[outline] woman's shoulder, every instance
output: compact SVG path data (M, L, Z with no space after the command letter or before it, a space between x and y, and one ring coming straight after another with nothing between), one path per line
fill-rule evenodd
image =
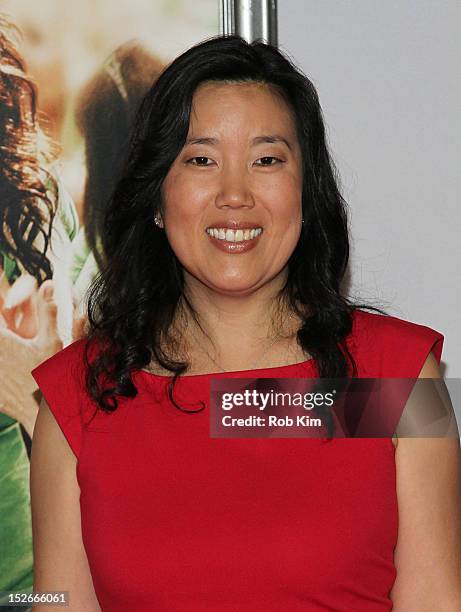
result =
M87 342L87 338L80 338L68 344L63 348L58 351L41 362L31 371L32 375L39 373L48 376L62 375L74 373L83 370L85 349Z
M430 351L432 352L440 364L444 339L443 333L425 324L404 319L396 316L358 309L353 313L353 326L350 342L352 349L366 376L417 377Z
M103 432L115 431L123 425L123 421L127 414L122 402L117 410L113 413L107 413L99 409L96 403L87 391L86 383L86 355L91 362L98 348L85 337L72 342L42 362L30 372L47 402L48 406L55 417L77 458L79 459L84 433L92 431ZM85 348L89 348L85 356Z
M30 373L40 388L49 387L63 398L67 396L75 398L82 404L92 403L87 391L87 383L88 363L92 363L99 350L99 343L89 341L85 336L71 342L55 353L39 363Z
M80 339L69 344L43 361L30 372L37 384L57 422L61 428L67 440L75 455L79 457L82 443L83 419L90 407L84 392L85 379L83 363L83 350L85 346L85 339Z

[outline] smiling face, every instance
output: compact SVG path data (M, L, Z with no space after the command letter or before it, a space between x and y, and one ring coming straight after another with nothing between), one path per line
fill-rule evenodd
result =
M283 282L286 272L286 264L298 241L301 227L302 163L294 119L285 101L266 85L247 83L234 84L207 82L198 87L194 95L186 144L172 165L162 186L164 227L171 247L184 268L185 282L193 285L197 281L218 292L227 295L243 296L270 282ZM241 230L234 233L225 228L238 228L240 224ZM261 229L250 234L249 228Z

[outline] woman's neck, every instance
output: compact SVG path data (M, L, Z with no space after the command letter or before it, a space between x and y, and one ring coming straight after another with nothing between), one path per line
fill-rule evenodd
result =
M231 299L227 297L208 301L205 309L203 301L198 300L191 301L197 316L197 322L183 301L180 305L170 335L175 341L165 349L170 352L173 344L179 349L173 357L179 360L186 360L191 365L188 374L200 374L218 370L231 371L253 369L255 363L257 368L282 366L300 362L309 358L297 343L296 334L301 324L301 318L286 305L279 300L265 301L261 299L249 298Z

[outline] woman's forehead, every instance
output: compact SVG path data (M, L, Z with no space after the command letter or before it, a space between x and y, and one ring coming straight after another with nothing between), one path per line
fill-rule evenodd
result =
M188 140L203 141L195 144L219 144L219 134L223 136L227 133L231 136L235 134L235 130L241 131L243 127L251 140L269 134L279 135L279 141L288 140L294 136L294 122L291 110L283 98L267 86L256 83L244 83L232 84L215 82L203 84L194 94L189 123Z

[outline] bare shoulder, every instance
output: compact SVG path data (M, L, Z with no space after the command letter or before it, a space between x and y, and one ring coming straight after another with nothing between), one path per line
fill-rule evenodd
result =
M95 594L81 533L80 492L76 472L77 459L71 449L46 401L42 398L34 430L31 457L30 478L34 564L34 591L68 590L70 599L70 610L87 610L91 612L99 612L100 608ZM33 607L33 612L46 611L47 607L38 605Z

